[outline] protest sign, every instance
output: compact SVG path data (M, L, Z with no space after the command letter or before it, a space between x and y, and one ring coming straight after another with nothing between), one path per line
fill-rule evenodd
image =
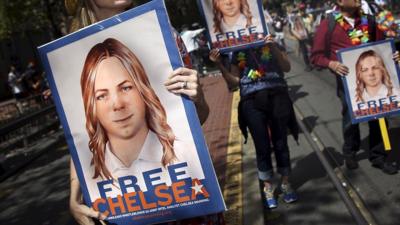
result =
M107 215L107 220L114 224L151 224L225 211L225 206L203 135L193 102L184 96L176 95L166 90L164 83L171 71L183 66L167 14L164 1L155 0L148 3L87 27L43 46L38 48L44 65L56 106L79 179L84 199L87 205Z
M212 48L218 48L221 52L234 51L241 49L249 48L255 46L259 46L264 44L263 38L268 34L268 30L265 21L262 4L262 0L235 0L228 3L222 0L198 0L199 9L207 26L208 38Z
M337 53L340 61L349 68L349 74L342 78L350 115L352 119L352 123L357 123L376 119L400 113L400 94L399 71L398 65L393 59L393 54L395 50L393 40L386 40L384 41L375 42L341 50Z

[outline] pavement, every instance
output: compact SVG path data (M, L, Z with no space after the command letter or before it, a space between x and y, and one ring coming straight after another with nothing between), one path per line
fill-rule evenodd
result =
M303 120L308 126L311 132L317 135L322 143L327 154L331 157L333 166L343 172L343 176L347 180L361 200L360 204L364 204L366 210L368 210L373 222L384 225L393 225L398 223L395 218L398 218L400 207L400 174L392 175L387 175L378 169L371 167L366 150L368 146L367 140L368 130L367 123L360 123L362 146L357 157L360 165L359 169L352 171L346 170L343 165L343 159L341 153L341 149L343 141L341 128L340 100L336 97L335 78L329 71L325 70L320 71L314 70L308 73L303 71L304 65L302 61L294 52L290 57L292 67L292 71L286 75L287 81L290 87L292 99L294 100L296 106L302 114ZM396 161L399 166L400 159L400 144L398 138L400 134L400 116L394 116L389 118L389 134L392 146L392 150L389 154L390 161ZM291 49L296 49L296 43L289 39L287 43Z
M291 96L294 102L299 118L308 128L299 137L299 145L289 136L289 146L291 153L293 171L291 181L299 196L299 201L292 204L285 204L279 196L279 205L277 209L267 210L263 204L257 173L254 147L251 139L244 145L237 123L237 106L239 98L238 92L229 92L223 79L216 70L201 79L201 83L211 110L209 117L203 126L204 133L228 210L224 215L228 225L286 225L293 224L300 225L325 224L339 225L356 224L316 154L320 150L328 159L336 174L346 181L343 185L351 188L353 199L371 219L371 224L388 225L397 225L400 208L400 175L388 175L370 166L365 152L367 129L362 123L363 148L359 156L360 168L354 171L347 171L343 166L343 160L341 156L341 129L340 104L335 95L335 80L327 71L304 72L304 66L300 58L293 51L289 56L291 61L292 69L286 76ZM49 150L15 175L0 183L0 224L21 225L26 224L53 225L75 224L69 213L68 205L69 187L69 156L65 141L60 141L59 145ZM390 157L394 160L399 160L399 143L400 123L398 118L391 118L390 132L393 150ZM321 147L317 150L310 141L310 133L313 139ZM289 49L296 49L295 42L288 40ZM275 177L274 184L279 183L279 177Z
M2 182L0 184L0 224L17 225L35 224L36 225L51 225L56 224L61 225L76 224L69 212L68 200L69 196L69 160L70 158L64 138L56 146L43 152L44 153L22 169ZM242 190L237 183L241 181L240 177L241 171L236 170L241 167L241 160L237 161L237 155L240 159L240 154L233 152L241 149L241 143L239 134L236 130L236 137L232 136L231 122L232 99L234 94L229 92L222 78L218 73L211 73L212 75L201 78L201 83L205 92L206 97L211 109L210 114L206 122L203 126L203 129L221 188L229 191L224 191L224 195L230 204L226 219L230 221L229 224L242 224L241 221L242 214L241 210L242 200L241 196ZM40 144L44 149L47 145L44 142ZM236 187L235 191L230 187ZM226 172L228 167L230 172ZM237 118L234 114L232 117Z

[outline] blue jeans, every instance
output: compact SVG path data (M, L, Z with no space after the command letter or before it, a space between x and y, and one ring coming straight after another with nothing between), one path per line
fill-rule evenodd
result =
M287 143L287 127L291 108L292 110L292 103L285 88L285 91L278 93L266 93L258 98L257 93L253 96L242 99L240 110L252 136L255 145L258 171L259 179L263 181L270 180L273 176L273 168L271 154L274 150L276 160L278 173L284 176L288 176L291 170L289 150ZM268 127L269 129L272 135L269 135Z

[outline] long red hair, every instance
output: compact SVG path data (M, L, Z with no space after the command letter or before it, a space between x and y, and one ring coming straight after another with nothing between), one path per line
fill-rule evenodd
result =
M364 102L363 96L362 95L365 88L365 86L364 82L361 77L361 62L367 58L368 57L373 57L377 60L379 68L383 74L382 79L382 83L386 86L387 90L388 90L387 95L388 96L392 95L393 91L393 85L391 81L389 73L387 70L383 60L379 54L372 50L368 50L360 54L355 66L356 72L356 92L355 99L356 97L356 102Z
M167 123L167 119L165 110L156 94L152 88L144 69L139 60L132 51L116 39L108 38L104 42L96 44L89 52L86 58L81 77L81 88L85 111L86 121L86 127L89 137L89 141L88 146L93 155L91 163L94 165L94 179L100 176L103 178L112 179L112 175L105 165L105 150L108 139L106 132L98 120L96 111L94 89L95 85L96 73L97 68L101 61L107 58L112 57L118 58L128 72L136 89L138 90L146 106L146 121L150 130L156 134L163 148L163 156L161 162L163 166L170 164L176 158L173 147L175 139L175 136L171 128Z
M214 24L213 29L214 27L214 33L222 33L221 24L223 17L223 15L219 8L219 1L221 0L213 0L213 8L214 20L213 18ZM240 0L240 11L246 18L246 28L250 27L252 24L252 16L249 5L247 1L248 0Z

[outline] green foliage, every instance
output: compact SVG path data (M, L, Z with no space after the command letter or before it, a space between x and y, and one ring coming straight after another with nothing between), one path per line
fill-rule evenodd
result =
M52 20L56 19L51 15L62 12L63 4L64 1L56 0L0 0L0 38L5 38L10 36L15 33L19 33L23 34L28 31L35 31L47 29L51 29Z

